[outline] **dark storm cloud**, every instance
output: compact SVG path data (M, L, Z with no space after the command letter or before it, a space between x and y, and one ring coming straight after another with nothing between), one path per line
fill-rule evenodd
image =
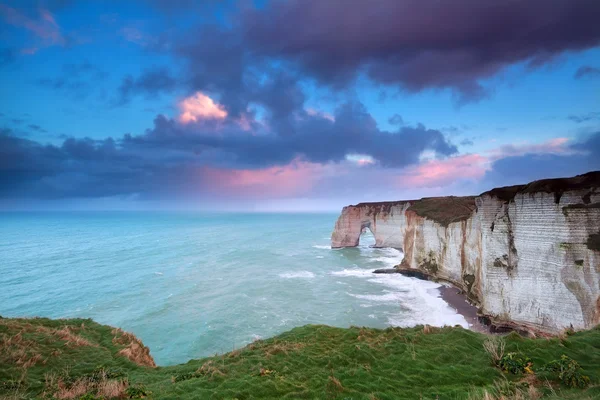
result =
M375 121L362 104L350 103L338 108L334 121L318 115L312 116L304 112L294 113L294 118L285 121L288 130L281 134L271 133L252 135L233 126L226 127L220 132L202 132L202 128L197 126L183 126L162 116L156 118L154 128L148 131L146 135L134 137L127 136L123 146L135 145L147 148L170 148L182 150L192 150L198 153L209 151L220 151L234 157L223 157L224 160L233 160L236 166L265 167L285 164L298 157L308 161L321 163L342 161L348 153L369 154L379 161L383 167L400 167L416 163L421 153L426 150L431 150L443 157L457 152L456 147L447 141L440 131L425 128L421 123L415 127L403 127L394 132L383 131L377 128Z
M595 77L600 77L600 68L589 66L581 66L576 72L574 76L576 79L580 79L590 77L590 78Z
M384 0L376 2L356 1L350 7L345 0L291 0L271 3L264 9L246 10L242 18L244 41L253 53L293 62L305 73L333 86L344 86L362 71L378 82L385 84L397 84L410 91L418 91L428 88L454 88L462 99L479 99L487 94L479 82L480 79L492 76L508 65L518 62L526 62L533 67L546 63L562 52L582 50L596 46L600 43L600 3L596 0L520 0L500 1L458 0L454 1L420 0Z
M113 139L95 141L87 138L81 139L68 138L59 146L42 144L29 140L16 137L9 130L0 130L0 197L44 198L99 197L118 195L139 194L149 196L177 189L182 192L194 177L189 175L190 170L182 159L174 163L165 152L148 151L138 154L129 152L118 147Z
M124 77L121 84L118 89L118 98L115 103L118 105L128 104L132 97L139 94L148 97L155 97L164 92L169 92L173 90L177 87L177 81L171 75L169 71L165 66L145 70L135 79L131 74Z

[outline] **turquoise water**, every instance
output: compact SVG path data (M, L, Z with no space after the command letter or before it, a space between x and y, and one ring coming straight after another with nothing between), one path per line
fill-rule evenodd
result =
M265 338L308 323L347 327L351 325L382 327L391 325L410 326L418 323L467 325L466 321L438 297L437 284L396 275L374 275L370 271L399 263L403 255L396 249L370 249L374 237L365 234L358 248L330 250L329 239L337 215L321 214L245 214L107 213L42 213L0 214L0 315L7 317L26 316L42 316L55 318L86 317L131 331L143 340L159 365L169 365L238 348L258 338Z

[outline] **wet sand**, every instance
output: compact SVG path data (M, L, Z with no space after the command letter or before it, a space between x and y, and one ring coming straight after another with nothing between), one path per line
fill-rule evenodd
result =
M471 330L483 333L490 333L489 327L480 322L477 315L477 308L466 301L466 296L457 289L453 287L442 284L442 285L439 289L442 297L456 312L464 316L468 323Z

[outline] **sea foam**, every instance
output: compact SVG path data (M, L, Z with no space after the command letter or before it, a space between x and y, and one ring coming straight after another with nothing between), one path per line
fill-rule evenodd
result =
M291 272L281 273L280 272L279 277L286 279L301 278L310 279L315 277L315 273L308 271L293 271L295 272Z

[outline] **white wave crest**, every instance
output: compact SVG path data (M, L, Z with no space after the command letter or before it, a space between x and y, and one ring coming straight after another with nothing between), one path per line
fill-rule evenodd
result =
M288 272L279 274L279 277L286 279L301 278L310 279L315 277L314 273L313 273L309 271L294 271L292 272Z
M329 245L314 245L311 247L319 249L323 249L330 250L331 248L331 246Z
M330 273L331 275L349 277L372 277L373 275L373 269L363 269L355 268L353 269L346 269L339 271L334 271Z

